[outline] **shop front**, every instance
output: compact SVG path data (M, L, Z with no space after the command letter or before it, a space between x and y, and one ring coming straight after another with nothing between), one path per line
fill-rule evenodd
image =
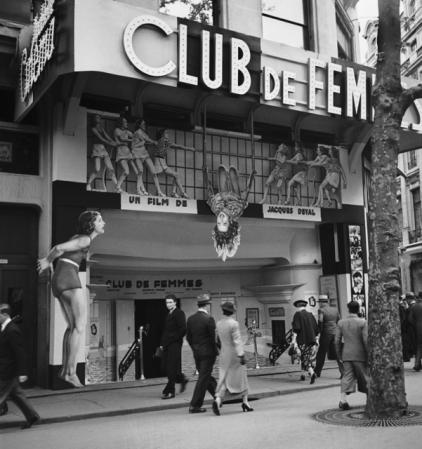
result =
M89 305L84 342L78 356L78 376L87 383L120 381L119 365L142 329L143 361L141 367L131 364L122 380L161 376L160 364L153 356L159 340L166 311L163 300L165 293L174 292L187 316L196 310L196 296L203 291L211 292L213 317L221 318L220 304L227 299L236 303L236 314L248 352L254 351L249 328L259 328L258 355L267 360L270 345L282 342L291 325L294 299L307 298L310 310L317 314L317 295L329 293L331 300L343 311L348 300L357 294L365 310L366 247L361 154L369 135L371 71L365 67L351 66L322 56L226 30L215 29L118 2L109 2L99 18L100 0L67 2L67 18L55 22L54 52L39 83L27 84L17 114L23 117L39 101L46 111L44 132L51 152L52 210L52 244L64 241L73 234L76 218L84 209L100 209L106 223L105 233L93 242L86 266L81 266L80 279ZM56 380L62 358L61 342L66 325L57 300L51 297L50 384L54 389L64 385ZM229 223L237 222L236 231L224 246L219 246L220 204L224 199ZM194 371L190 349L184 344L183 361L185 372ZM354 273L359 273L363 281L354 280ZM136 149L135 139L145 142Z

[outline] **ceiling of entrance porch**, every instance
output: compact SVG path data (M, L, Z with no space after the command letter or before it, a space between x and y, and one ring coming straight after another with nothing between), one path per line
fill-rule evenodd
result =
M336 143L351 149L353 145L371 123L337 116L319 114L308 110L293 109L288 107L277 107L252 102L245 99L215 94L210 94L199 89L189 89L181 87L173 87L104 73L90 72L83 90L85 94L118 100L133 106L133 115L142 117L144 110L144 106L149 104L164 111L170 109L176 118L177 110L189 112L192 122L183 125L193 127L202 124L202 116L205 103L209 114L213 114L223 119L232 120L236 119L244 121L245 131L250 127L251 112L253 111L254 121L276 126L291 128L293 133L297 134L302 130L332 134L335 138ZM421 131L419 131L421 120L420 108L416 105L412 105L406 113L403 126L400 132L400 153L421 147Z
M300 260L301 263L312 263L318 257L316 248L310 248L309 241L316 241L316 233L315 224L303 222L241 218L241 243L236 255L224 262L217 258L211 235L215 220L214 216L205 216L127 211L103 210L102 214L106 223L105 234L94 240L91 249L91 258L96 261L93 266L110 266L116 269L135 268L154 271L161 270L202 270L206 269L219 270L259 268L276 264L298 263L297 254L300 252L306 256L306 260ZM300 241L306 241L306 248L302 250L297 246Z

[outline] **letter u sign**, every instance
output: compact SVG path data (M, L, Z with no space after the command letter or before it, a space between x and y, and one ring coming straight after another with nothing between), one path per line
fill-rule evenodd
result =
M155 26L164 32L168 36L174 31L164 21L152 16L145 15L143 16L139 16L133 19L125 28L123 41L126 54L129 59L135 67L143 73L155 77L164 76L170 74L176 67L175 63L170 60L165 64L159 67L152 67L142 62L136 54L133 47L133 36L137 29L145 25Z

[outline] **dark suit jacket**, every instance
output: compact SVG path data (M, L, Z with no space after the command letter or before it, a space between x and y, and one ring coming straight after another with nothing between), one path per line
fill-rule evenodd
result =
M418 301L417 303L412 306L409 310L408 320L409 322L412 326L416 334L416 339L418 344L422 344L422 302Z
M165 350L171 343L178 343L181 345L183 342L183 338L186 333L186 320L185 315L183 311L176 307L172 312L167 315L165 323L164 330L161 340L161 345Z
M199 311L188 318L187 323L187 335L186 333L187 340L193 351L195 358L212 358L217 356L216 333L216 326L214 318L202 311Z
M26 375L25 356L22 332L13 322L9 322L4 331L0 332L0 380L9 380L21 375Z

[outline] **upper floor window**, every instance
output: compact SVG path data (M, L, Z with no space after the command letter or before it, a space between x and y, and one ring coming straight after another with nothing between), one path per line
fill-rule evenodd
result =
M337 45L338 57L342 59L353 60L353 29L348 22L350 20L345 12L343 12L337 9L336 16L337 40ZM376 43L376 36L375 38L375 45Z
M417 42L415 38L411 43L410 46L410 50L412 53L416 51L417 47Z
M422 218L421 201L420 189L418 188L411 191L412 196L413 210L414 225L414 229L421 229L422 222L421 220Z
M219 5L219 0L160 0L159 11L163 13L191 20L209 25L218 25Z
M415 2L414 0L410 0L408 7L408 15L410 16L414 14L415 10Z
M303 49L310 49L309 40L308 9L307 0L296 0L292 2L291 0L263 0L262 4L263 6L262 14L263 26L263 38Z
M409 170L417 166L416 150L410 150L408 154L408 168Z

